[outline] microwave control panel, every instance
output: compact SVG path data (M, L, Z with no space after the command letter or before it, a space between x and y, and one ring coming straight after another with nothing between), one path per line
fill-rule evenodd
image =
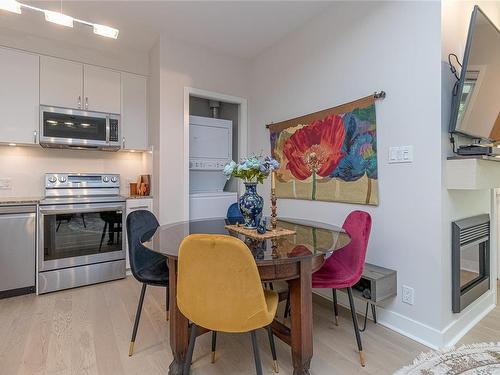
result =
M119 140L119 123L118 119L114 118L110 118L109 121L110 128L109 141L112 142L118 142Z

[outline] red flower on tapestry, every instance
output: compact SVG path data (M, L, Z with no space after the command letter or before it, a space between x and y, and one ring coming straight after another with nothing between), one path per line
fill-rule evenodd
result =
M287 140L283 146L283 152L288 160L286 167L298 180L305 180L313 174L328 178L337 166L344 155L341 149L344 141L345 131L342 117L335 115L330 115L321 120L315 120L310 124L298 130Z

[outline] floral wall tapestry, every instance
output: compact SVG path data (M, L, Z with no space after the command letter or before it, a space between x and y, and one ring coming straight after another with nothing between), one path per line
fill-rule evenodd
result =
M378 205L376 122L375 105L373 95L346 104L289 120L269 125L272 156L280 163L280 167L276 172L276 194L278 198L285 198L341 202L374 205Z

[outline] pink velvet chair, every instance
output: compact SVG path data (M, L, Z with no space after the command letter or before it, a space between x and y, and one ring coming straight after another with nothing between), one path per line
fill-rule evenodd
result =
M359 211L353 211L347 217L343 225L343 229L351 236L351 242L346 246L332 254L325 262L321 269L312 275L312 284L313 288L331 288L333 297L335 320L335 324L338 325L338 311L336 289L344 288L347 290L355 333L358 347L361 365L365 367L365 362L352 292L352 287L360 280L364 267L367 246L371 229L371 217L367 212Z

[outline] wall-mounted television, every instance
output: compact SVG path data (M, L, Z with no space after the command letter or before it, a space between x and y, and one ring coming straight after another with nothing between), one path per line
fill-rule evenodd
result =
M460 77L454 89L450 122L450 132L460 134L472 138L491 142L500 141L500 31L482 11L479 7L475 6L471 17Z

